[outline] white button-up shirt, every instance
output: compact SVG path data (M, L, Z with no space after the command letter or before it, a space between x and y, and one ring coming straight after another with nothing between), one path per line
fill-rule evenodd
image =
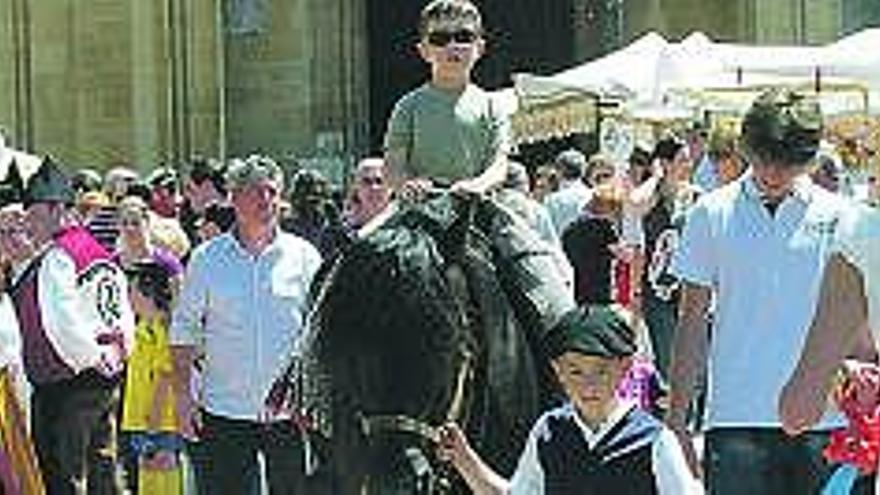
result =
M706 427L779 427L777 404L779 392L793 369L802 348L816 306L822 275L841 216L853 206L844 198L824 191L804 176L797 178L792 193L779 204L773 216L763 204L752 174L748 172L738 180L701 197L689 213L679 247L673 259L672 272L684 280L713 290L716 307L709 352L707 411ZM827 418L817 427L822 429L838 423Z
M223 234L197 248L190 261L179 302L173 314L170 336L171 345L196 345L204 352L203 389L204 407L209 413L233 419L258 420L269 389L296 348L304 321L309 286L321 262L320 254L310 243L296 236L278 231L272 242L258 255L250 254L231 233Z

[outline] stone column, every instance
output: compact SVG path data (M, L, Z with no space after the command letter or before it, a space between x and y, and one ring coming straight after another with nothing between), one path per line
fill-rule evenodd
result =
M26 0L0 0L0 63L4 69L0 71L0 126L6 134L7 144L22 148L28 148L30 144L31 107L29 90L31 73L29 60L30 56L29 27L27 21Z
M347 166L353 151L360 149L366 139L366 29L364 0L238 0L230 3L224 14L226 99L225 117L226 141L230 155L242 155L254 152L266 153L282 160L288 168L303 165L326 169L328 175L337 179Z

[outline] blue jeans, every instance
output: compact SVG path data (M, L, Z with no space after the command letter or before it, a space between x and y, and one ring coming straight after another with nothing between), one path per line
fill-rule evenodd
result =
M829 434L822 432L813 432L794 437L787 436L781 429L769 428L718 428L707 432L704 465L708 495L741 495L818 494L835 468L823 460L822 449L828 444ZM852 494L872 494L873 478L864 477L857 484Z

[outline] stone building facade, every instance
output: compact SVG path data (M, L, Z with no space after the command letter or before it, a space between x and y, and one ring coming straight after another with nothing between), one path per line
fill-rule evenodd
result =
M223 157L258 152L268 153L289 164L294 162L322 168L337 179L359 155L377 152L384 120L394 100L426 76L414 50L416 17L423 2L418 0L0 0L0 118L0 125L16 147L52 154L73 165L103 168L123 162L145 169L160 163L176 163L195 153ZM763 43L823 43L880 19L875 0L480 0L489 30L489 53L477 72L478 81L489 87L505 86L512 71L552 72L607 52L653 28L675 39L699 28L715 39Z

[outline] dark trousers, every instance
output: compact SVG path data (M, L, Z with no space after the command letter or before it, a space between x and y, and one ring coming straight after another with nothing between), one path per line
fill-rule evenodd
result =
M72 379L50 384L34 386L31 404L32 433L47 492L52 495L83 494L101 495L122 493L116 470L117 453L116 448L117 423L116 418L119 401L118 383L102 377L93 371L85 371Z
M707 493L711 495L740 495L819 494L836 466L829 465L822 457L822 449L827 445L829 437L827 433L809 433L794 437L787 436L781 429L765 428L720 428L709 431L706 435L704 467L706 478ZM862 477L854 488L853 494L873 494L873 478Z
M660 300L655 297L648 295L643 299L643 316L649 332L655 365L663 379L664 383L668 383L672 349L677 323L677 308L675 303ZM650 290L648 287L643 290Z
M203 412L204 424L202 440L207 463L204 478L196 480L200 490L204 487L206 493L244 495L255 493L260 481L257 455L261 452L265 459L269 491L271 495L305 493L304 453L299 434L289 422L280 422L267 424L244 420L229 419Z

